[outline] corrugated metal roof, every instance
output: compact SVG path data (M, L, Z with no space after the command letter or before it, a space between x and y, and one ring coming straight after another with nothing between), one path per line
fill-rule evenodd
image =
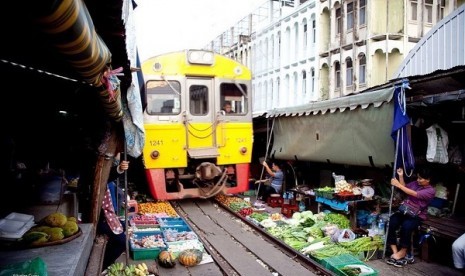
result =
M353 110L357 108L365 109L371 105L378 107L387 102L391 101L393 96L394 86L370 92L363 93L322 101L314 102L298 106L274 109L265 116L269 117L290 116L312 115L331 113L338 111L343 112L346 110Z
M393 79L405 78L410 76L425 75L432 73L438 70L447 70L460 65L465 65L465 3L435 25L417 44L409 53L402 64L394 75Z

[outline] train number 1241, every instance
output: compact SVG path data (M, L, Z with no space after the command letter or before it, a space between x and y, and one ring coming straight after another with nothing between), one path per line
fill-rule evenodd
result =
M163 140L150 140L149 142L151 146L158 146L163 145Z

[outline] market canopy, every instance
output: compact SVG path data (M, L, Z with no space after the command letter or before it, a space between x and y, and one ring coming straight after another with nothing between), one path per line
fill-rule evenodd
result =
M394 86L374 91L323 101L316 102L291 108L275 109L267 115L274 119L274 140L271 155L278 159L323 162L352 165L382 167L391 166L394 159L395 146L391 135L394 107L393 99Z

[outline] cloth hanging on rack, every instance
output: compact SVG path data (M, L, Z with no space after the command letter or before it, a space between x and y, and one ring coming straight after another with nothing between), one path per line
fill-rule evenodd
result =
M434 124L427 128L426 131L428 142L426 157L427 161L430 162L445 164L449 162L448 153L448 147L449 141L447 132L443 129L437 124Z

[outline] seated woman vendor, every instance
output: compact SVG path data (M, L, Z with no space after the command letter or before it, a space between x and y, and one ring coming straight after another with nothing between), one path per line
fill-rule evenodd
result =
M411 248L411 236L413 231L418 228L422 220L426 219L427 207L435 195L435 188L430 184L431 178L431 172L426 166L417 171L417 179L406 184L404 178L404 172L403 168L397 168L398 179L394 178L391 179L391 185L402 191L407 196L401 206L404 205L411 210L409 212L405 208L403 212L396 212L390 217L388 233L386 242L391 248L393 253L387 261L388 264L398 267L402 267L408 263L412 263L414 259L406 257L407 250ZM400 238L398 244L396 233L398 230Z

